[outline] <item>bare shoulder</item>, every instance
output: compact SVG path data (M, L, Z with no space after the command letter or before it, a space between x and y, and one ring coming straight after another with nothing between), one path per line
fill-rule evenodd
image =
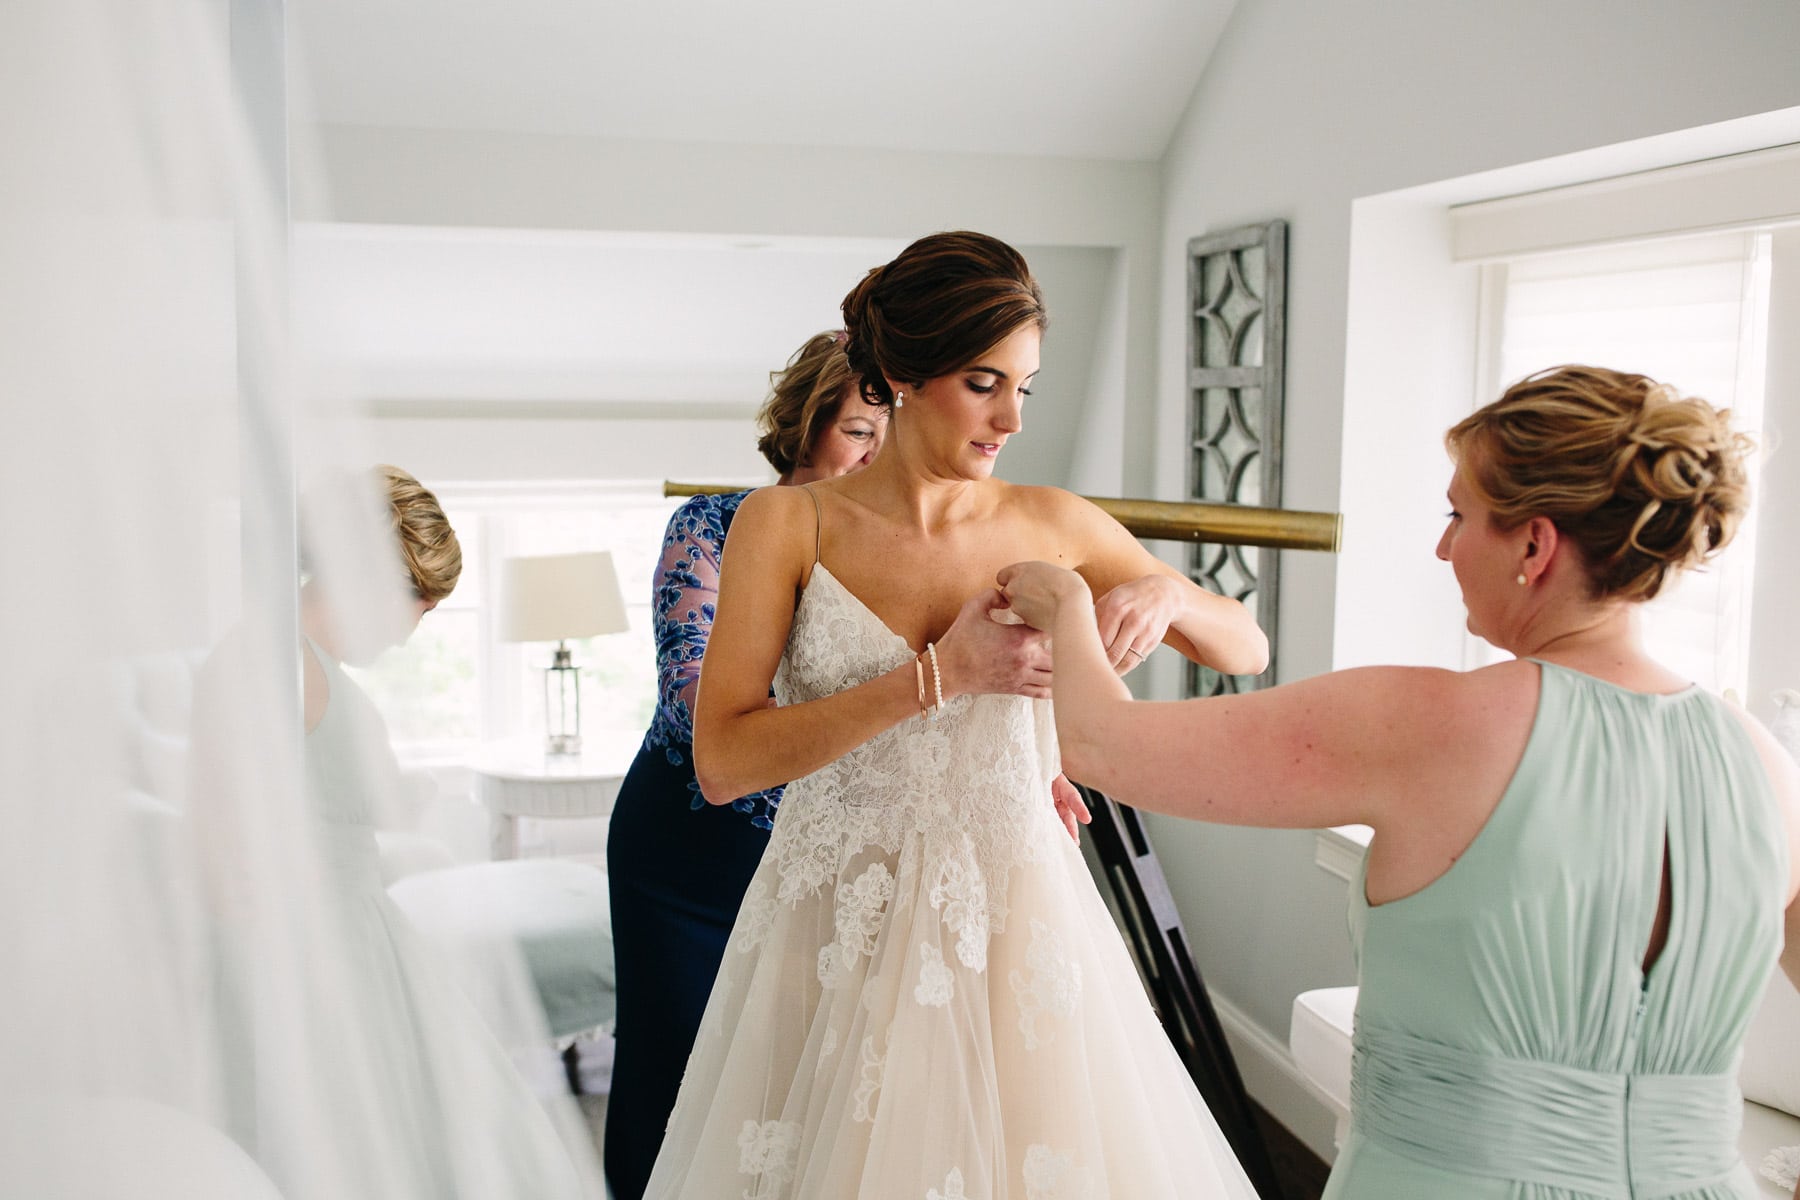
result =
M1116 551L1118 546L1127 543L1135 545L1135 539L1114 519L1089 500L1065 489L1051 486L1003 484L998 499L1000 510L1035 528L1054 532L1068 556L1078 563L1105 549Z
M1367 667L1338 671L1329 676L1337 682L1336 703L1354 705L1364 720L1382 726L1379 732L1394 744L1411 747L1437 758L1447 744L1490 749L1503 758L1522 753L1536 712L1539 689L1539 670L1535 664L1513 661L1471 671L1418 667Z
M1370 667L1333 672L1341 690L1328 698L1335 717L1320 717L1319 726L1334 732L1340 756L1353 767L1364 763L1372 769L1357 777L1370 789L1367 823L1375 826L1385 862L1460 853L1498 800L1525 753L1535 720L1540 685L1539 668L1531 663L1512 662L1470 671L1414 667ZM1395 894L1406 894L1429 880L1419 879Z
M793 519L793 514L804 512L810 515L813 501L805 494L806 488L771 485L752 490L745 494L737 509L737 519L767 522Z
M1111 520L1091 502L1063 488L1050 486L1001 483L1002 490L1000 502L1014 511L1047 521L1054 522Z
M753 529L757 536L776 539L803 534L809 548L817 521L814 498L808 495L806 487L785 487L772 485L750 491L739 504L732 525L734 539L739 529Z
M778 565L798 577L811 564L817 521L813 500L799 487L770 486L750 491L736 508L727 545L727 561L734 553L740 559L753 557L756 561Z

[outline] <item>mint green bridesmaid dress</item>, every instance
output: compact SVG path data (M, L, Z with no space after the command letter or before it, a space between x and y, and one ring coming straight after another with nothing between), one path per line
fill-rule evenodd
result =
M1664 697L1637 693L1543 662L1538 710L1521 764L1485 827L1444 876L1414 895L1371 907L1359 879L1350 907L1361 982L1356 1021L1351 1128L1325 1193L1326 1200L1661 1198L1740 1200L1758 1195L1736 1149L1742 1106L1736 1083L1741 1041L1780 949L1781 900L1788 869L1781 817L1757 752L1741 724L1720 700L1696 687ZM1641 966L1658 907L1665 847L1672 883L1667 944L1646 975Z

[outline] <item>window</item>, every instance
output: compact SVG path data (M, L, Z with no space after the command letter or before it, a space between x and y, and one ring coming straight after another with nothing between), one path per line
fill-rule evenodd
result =
M1549 366L1576 361L1637 371L1732 411L1736 428L1761 437L1772 239L1766 231L1696 236L1531 256L1484 267L1485 328L1479 395L1495 397L1512 381ZM1686 573L1644 610L1648 649L1659 660L1710 689L1744 694L1748 665L1755 530L1747 521L1729 551L1703 570ZM1471 638L1470 665L1499 659L1499 652Z
M410 762L458 761L478 742L508 737L541 738L544 731L543 668L550 662L551 645L503 643L496 638L495 584L503 558L602 549L611 551L630 619L630 632L572 642L570 647L581 674L582 734L633 736L647 728L657 697L650 600L653 577L667 520L680 500L663 498L647 485L516 484L436 488L462 544L465 568L455 592L426 617L408 643L355 674L386 716L397 751Z

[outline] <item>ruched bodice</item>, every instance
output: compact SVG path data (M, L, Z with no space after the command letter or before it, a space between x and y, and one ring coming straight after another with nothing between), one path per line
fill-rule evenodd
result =
M1476 840L1440 879L1414 895L1371 908L1359 885L1350 910L1360 969L1351 1139L1329 1195L1337 1197L1466 1196L1738 1197L1755 1194L1735 1152L1740 1103L1734 1081L1741 1041L1780 948L1780 896L1788 873L1778 810L1754 745L1729 708L1697 687L1667 696L1639 694L1546 662L1534 725L1513 780ZM1666 943L1647 974L1642 967L1662 892L1665 851L1669 870L1670 920Z

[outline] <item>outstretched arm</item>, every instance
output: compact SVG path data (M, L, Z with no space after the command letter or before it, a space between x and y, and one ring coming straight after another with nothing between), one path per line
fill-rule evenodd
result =
M1040 562L1007 567L998 577L1012 608L1030 624L1049 630L1055 647L1054 700L1063 763L1071 776L1117 795L1135 807L1221 823L1300 828L1356 823L1384 826L1401 804L1430 793L1436 782L1426 769L1435 743L1421 732L1443 723L1462 707L1456 673L1406 668L1371 668L1331 674L1249 694L1170 703L1135 702L1111 668L1095 624L1093 601L1085 583L1070 572Z

